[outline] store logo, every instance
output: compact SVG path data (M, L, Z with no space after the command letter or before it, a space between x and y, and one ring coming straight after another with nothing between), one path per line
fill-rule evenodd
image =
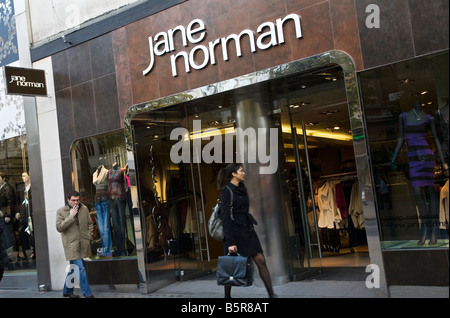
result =
M244 130L240 128L229 127L222 131L215 128L211 128L201 131L201 120L193 120L193 133L191 133L185 128L179 127L172 130L170 136L170 140L179 140L172 147L170 151L170 158L173 163L177 164L181 162L186 163L199 163L203 161L205 163L241 163L245 162L250 163L258 163L262 164L259 169L260 174L272 174L276 172L278 168L278 128L261 128L255 129L250 127ZM202 141L210 141L207 144L202 147ZM223 153L223 143L226 147ZM234 147L235 141L236 139L236 151ZM267 148L269 148L269 154L267 154Z
M380 28L380 11L379 6L374 4L371 4L367 6L365 11L366 13L370 13L367 17L365 23L366 23L366 27L370 29L375 28Z
M380 288L380 270L378 265L374 264L370 264L366 266L366 268L365 272L370 273L366 279L365 283L367 288Z
M228 61L229 57L228 50L228 46L234 42L237 57L242 56L241 41L248 41L252 54L258 50L266 50L272 47L285 43L284 29L287 21L293 21L296 35L297 38L302 38L301 21L301 17L296 14L290 14L285 17L277 19L276 23L270 22L265 22L259 25L255 33L253 30L246 29L238 34L232 34L226 37L220 38L210 42L205 45L197 45L189 52L180 52L170 57L173 77L178 76L177 67L177 60L184 62L184 68L187 74L193 69L198 70L204 68L209 64L216 65L216 51L221 49L223 61ZM197 44L204 40L206 36L206 26L204 21L200 19L194 19L189 23L187 27L180 25L165 32L160 32L153 37L148 37L150 52L150 62L147 68L143 72L144 77L152 71L155 61L155 56L160 56L175 51L174 38L175 33L180 33L182 40L181 44L185 47L189 44Z
M25 76L19 76L13 75L10 77L10 81L9 84L15 82L16 87L17 86L24 87L43 88L45 87L44 83L39 82L35 82L27 81Z
M46 79L44 70L33 69L27 68L21 68L8 66L4 66L5 81L7 94L27 95L38 96L47 96Z
M79 282L80 273L79 266L78 266L75 264L69 264L67 272L69 273L67 276L65 281L67 289L68 288L74 288L75 280L75 279Z

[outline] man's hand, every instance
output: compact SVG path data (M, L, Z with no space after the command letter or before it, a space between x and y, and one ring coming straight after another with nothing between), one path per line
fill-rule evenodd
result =
M78 211L78 205L76 205L70 209L70 212L69 212L72 217L75 217L77 215Z

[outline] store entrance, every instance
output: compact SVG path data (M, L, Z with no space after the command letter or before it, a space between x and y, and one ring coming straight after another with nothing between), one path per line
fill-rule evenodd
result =
M135 115L132 120L137 185L143 229L145 267L148 284L156 288L171 281L189 279L214 272L218 255L223 255L223 243L212 239L207 232L207 221L218 198L217 176L219 171L229 163L226 153L234 155L236 131L246 120L253 119L252 124L268 119L266 127L275 128L278 133L278 164L276 184L281 186L275 191L258 186L265 183L264 175L249 173L246 183L252 185L252 200L263 193L264 200L270 201L283 228L275 234L283 233L284 257L290 262L292 277L323 267L367 266L370 262L366 241L364 218L358 182L344 75L340 66L330 66L249 86L244 92L232 90L178 103L168 100L169 106L162 106ZM270 244L274 242L274 232L270 237L266 234L273 229L273 224L261 222L257 228L271 262L274 258ZM252 201L258 219L266 221L268 209ZM259 101L253 104L239 103L243 97Z
M285 81L272 90L278 93L277 99L281 105L281 121L283 134L283 145L286 161L286 171L290 194L295 230L302 248L301 255L306 266L316 267L365 266L370 263L369 258L362 207L357 175L345 85L342 70L338 67L321 70Z

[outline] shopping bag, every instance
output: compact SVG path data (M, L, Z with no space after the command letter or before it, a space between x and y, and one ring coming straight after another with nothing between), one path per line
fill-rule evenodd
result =
M229 254L227 255L218 257L217 272L216 271L217 281L217 285L228 286L239 286L244 287L251 286L253 282L253 274L251 258L238 255L233 255Z

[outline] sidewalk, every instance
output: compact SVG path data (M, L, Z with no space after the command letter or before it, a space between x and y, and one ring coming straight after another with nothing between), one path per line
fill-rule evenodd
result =
M279 286L275 286L274 289L279 298L362 298L367 299L380 298L379 290L367 288L365 282L366 275L363 268L343 269L324 269L321 274L301 281L287 283ZM223 298L223 286L217 286L215 275L213 274L201 278L173 283L149 294L140 294L136 286L136 292L118 292L111 290L106 290L93 285L92 288L96 298L153 298L182 299L191 298L204 299ZM62 291L51 291L39 292L37 285L37 278L29 274L29 277L16 275L12 272L6 274L0 284L0 298L62 298ZM449 286L442 287L406 286L393 286L389 288L390 298L449 298ZM267 292L260 282L256 281L252 287L232 288L232 298L258 299L267 298ZM80 294L79 290L75 291Z

